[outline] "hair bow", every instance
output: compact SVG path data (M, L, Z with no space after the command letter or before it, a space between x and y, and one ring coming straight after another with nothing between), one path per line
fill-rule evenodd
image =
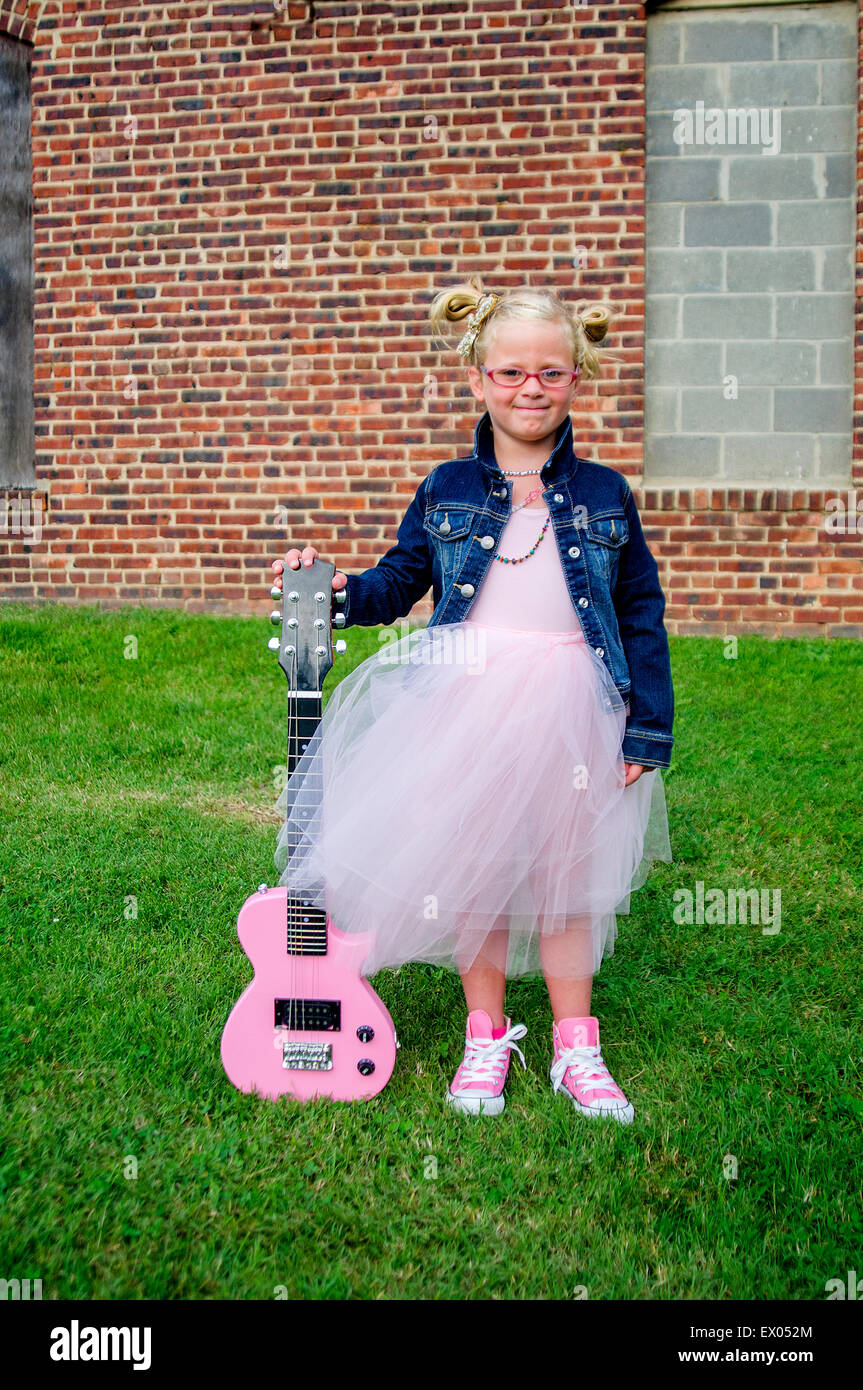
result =
M468 320L468 328L457 347L458 353L467 359L470 354L482 325L502 298L498 295L490 292L481 297L475 309Z

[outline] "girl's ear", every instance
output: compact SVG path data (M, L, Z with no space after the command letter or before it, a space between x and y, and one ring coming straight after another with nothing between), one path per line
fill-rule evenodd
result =
M477 400L485 402L484 385L484 379L482 374L477 366L471 365L468 369L468 383L473 394Z

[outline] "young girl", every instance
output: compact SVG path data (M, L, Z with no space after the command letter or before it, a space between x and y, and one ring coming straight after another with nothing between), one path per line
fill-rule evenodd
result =
M551 292L488 293L474 276L466 285L437 294L430 315L434 333L471 314L459 347L472 393L485 406L470 455L440 464L420 483L391 547L371 571L333 575L333 607L352 625L392 624L432 587L435 607L428 626L387 645L341 679L277 805L286 814L275 857L289 891L326 910L342 931L375 934L364 974L420 959L459 970L468 1010L464 1057L446 1094L447 1103L467 1113L500 1114L511 1052L527 1031L503 1012L506 977L544 974L553 1014L551 1081L581 1115L631 1121L634 1110L602 1060L597 1018L590 1013L593 976L614 949L617 913L628 913L630 890L643 884L653 859L671 860L663 782L672 747L673 698L662 589L625 477L574 452L570 412L579 379L596 377L610 315L603 305L579 313ZM287 565L312 564L317 550L288 549Z

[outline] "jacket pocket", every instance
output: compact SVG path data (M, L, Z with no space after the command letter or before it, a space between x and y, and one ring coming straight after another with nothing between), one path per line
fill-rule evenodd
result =
M628 521L623 512L606 514L588 519L587 528L587 535L590 540L612 550L618 550L628 539Z
M437 507L428 511L423 522L424 527L436 540L447 542L463 539L470 531L473 519L473 512L456 509Z
M593 571L595 577L600 578L613 592L621 549L628 539L628 520L621 510L587 518L585 551L588 565Z
M456 507L436 506L429 509L424 518L423 524L428 534L429 542L441 574L443 589L448 588L461 568L468 548L475 514L470 510Z

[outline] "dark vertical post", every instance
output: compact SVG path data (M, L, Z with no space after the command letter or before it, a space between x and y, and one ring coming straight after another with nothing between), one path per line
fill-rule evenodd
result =
M30 48L22 42L0 35L0 488L33 487L35 482L33 407L33 279L32 170L30 102Z

